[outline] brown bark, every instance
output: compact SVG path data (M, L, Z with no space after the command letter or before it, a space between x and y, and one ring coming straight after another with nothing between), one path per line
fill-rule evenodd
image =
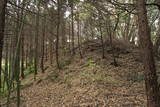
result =
M159 91L158 86L156 71L155 67L152 47L151 38L151 34L150 29L148 25L147 16L147 11L145 5L145 0L137 0L137 4L138 20L139 33L140 39L140 44L142 52L144 67L145 73L144 71L145 77L146 92L147 98L147 106L150 107L160 107L160 98L158 92Z
M60 9L61 11L60 6L60 2L61 1L57 0L58 6L58 15L57 20L58 18L57 23L57 29L56 42L56 61L58 69L60 68L59 59L59 34L60 22L60 18L59 20L60 16Z
M102 47L102 59L106 58L105 57L104 52L104 46L103 35L101 22L102 17L100 13L99 16L99 23L100 35Z
M50 63L52 66L53 62L53 49L54 51L52 40L50 38L49 43L50 52L49 50L50 54Z
M6 11L5 10L7 2L7 0L0 0L0 91L2 87L1 80L2 82L1 77L2 63L2 58L3 44L4 35L5 25L5 13Z
M24 71L24 32L23 35L21 42L22 40L21 49L21 76L23 80L25 78Z
M65 56L65 50L66 42L67 38L66 40L66 33L65 35L66 29L65 17L66 7L64 7L66 1L64 0L60 0L61 11L60 12L60 18L59 16L60 20L60 30L59 28L60 32L59 33L61 34L59 34L61 37L61 41L62 51Z
M44 17L44 22L43 20L44 23L43 24L44 26L42 30L43 31L42 38L42 50L41 63L41 67L42 73L46 72L44 70L44 56L45 52L44 54L45 46L45 40L46 26L46 17ZM46 54L47 54L47 53L46 52Z
M74 15L73 8L74 10L73 0L72 0L71 5L71 13L72 25L72 49L73 55L75 55L74 42Z
M80 57L82 58L81 46L80 41L81 37L80 39L80 26L79 13L78 15L77 18L78 16L77 20L78 32L77 31L78 41L78 45Z
M38 71L38 57L39 59L38 54L38 50L39 38L38 40L39 32L39 26L40 16L39 18L40 10L40 3L38 3L37 6L38 9L36 17L36 26L35 39L34 37L35 41L34 39L35 43L35 47L34 60L34 79L36 79L36 75L38 74L37 69Z
M23 80L25 78L24 71L24 52L25 54L24 49L24 28L22 28L22 32L21 43L21 76ZM21 22L21 24L23 24L24 12L25 4L25 0L23 0L23 5L22 6L20 18Z
M114 38L113 38L114 33L115 33L118 26L118 23L119 23L119 16L118 16L116 24L114 28L113 31L111 29L110 17L108 16L108 19L106 24L107 24L106 26L107 26L107 31L109 36L109 42L110 42L110 46L112 51L112 58L113 58L113 62L111 63L111 65L114 65L116 67L118 66L117 60L116 60L116 57L115 57L115 48L113 43L113 40ZM113 32L113 33L112 33Z
M71 42L70 44L71 38L71 26L69 21L68 25L69 23L69 39L68 37L69 41L69 51L71 54Z

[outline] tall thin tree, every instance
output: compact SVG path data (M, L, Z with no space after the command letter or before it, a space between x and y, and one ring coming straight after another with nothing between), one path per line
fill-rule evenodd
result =
M60 68L59 59L59 34L60 28L59 30L60 26L60 18L59 20L61 7L60 5L60 1L58 0L57 1L58 6L58 10L57 13L58 11L57 18L57 29L56 42L56 59L57 67Z
M74 5L73 0L71 0L71 13L72 25L72 48L73 56L75 54L74 43L74 10L73 12L74 8Z
M0 92L2 87L1 81L2 83L2 76L1 78L2 74L1 76L2 72L2 58L3 44L4 35L5 25L5 16L6 10L5 12L7 1L8 0L0 0Z

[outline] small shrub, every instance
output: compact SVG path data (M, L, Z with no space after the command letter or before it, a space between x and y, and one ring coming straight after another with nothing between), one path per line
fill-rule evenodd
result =
M27 68L24 73L25 75L26 76L34 72L34 65L32 64L30 64Z
M88 59L88 66L93 67L97 66L96 65L96 62L95 61L90 59L89 61Z

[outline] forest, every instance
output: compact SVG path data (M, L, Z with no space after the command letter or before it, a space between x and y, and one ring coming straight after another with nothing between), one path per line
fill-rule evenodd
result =
M160 107L160 24L160 0L0 0L0 107Z

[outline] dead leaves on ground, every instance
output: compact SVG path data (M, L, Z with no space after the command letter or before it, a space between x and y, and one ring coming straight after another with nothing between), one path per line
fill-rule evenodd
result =
M106 59L101 59L101 56L93 53L88 53L84 59L74 58L74 62L77 62L71 64L67 66L67 68L58 73L54 70L53 72L51 67L49 68L50 72L42 75L37 78L43 77L43 80L37 84L31 86L23 89L21 94L24 101L22 106L27 107L146 107L146 99L144 87L143 74L143 68L141 63L135 61L136 57L131 53L122 55L118 58L118 62L121 66L115 67L109 64L112 62L112 58L110 55L106 55Z

